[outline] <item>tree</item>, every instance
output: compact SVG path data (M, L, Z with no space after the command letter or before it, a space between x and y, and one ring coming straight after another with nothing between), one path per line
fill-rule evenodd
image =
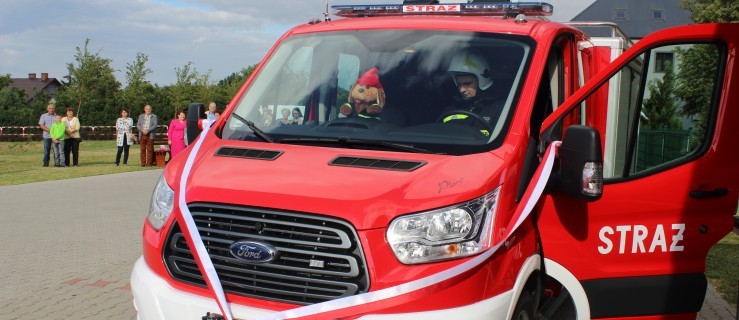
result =
M146 76L152 73L151 69L145 66L148 61L148 56L145 54L140 52L137 53L135 61L132 63L127 63L126 67L126 71L127 88L136 88L145 83L149 83L146 80Z
M198 102L202 103L207 106L209 102L218 100L219 94L216 83L210 79L211 72L210 69L207 73L199 75L196 80L196 96L194 102Z
M24 90L10 87L12 80L10 73L5 75L0 76L0 125L26 125L29 123L29 119L33 119L33 109L25 103L26 97L26 93Z
M46 109L49 103L51 103L53 98L50 94L43 90L38 92L37 92L32 101L28 103L28 108L32 114L37 117L41 114L46 112ZM59 104L57 100L57 106L56 113L65 112L61 108L62 104ZM32 119L34 124L36 119ZM64 105L65 107L69 105Z
M674 84L674 76L673 67L668 64L665 69L664 75L662 79L653 79L648 85L650 96L643 104L643 111L649 120L642 125L646 128L661 129L674 129L681 128L681 122L678 113L674 93L675 89Z
M676 53L682 63L676 79L675 95L685 102L681 112L685 116L693 118L696 125L696 136L702 138L707 128L707 124L710 109L715 88L719 59L719 53L715 45L707 44L697 44L687 49L677 49Z
M719 23L730 22L739 22L739 1L733 0L682 0L680 6L691 12L691 19L697 23L704 23L715 22Z
M0 75L0 89L2 89L8 86L12 83L12 78L10 74Z
M76 47L75 63L67 63L68 72L66 90L60 92L59 97L62 107L66 105L75 105L78 115L83 113L89 123L111 123L118 115L118 106L116 102L116 96L121 85L115 78L110 59L104 58L98 53L92 53L89 49L90 40L88 37L83 48Z
M242 69L238 72L235 72L218 82L217 86L220 88L221 99L222 104L226 103L232 99L243 85L248 78L249 78L256 68L258 64L255 64Z
M143 112L143 106L152 100L155 93L154 88L149 81L145 80L147 76L153 72L145 65L148 61L148 55L138 52L133 63L126 63L126 79L127 85L121 92L121 100L123 105L128 107L132 115L135 115Z
M153 107L154 112L158 117L158 121L160 124L167 125L172 120L174 116L174 112L171 112L173 104L172 86L164 86L154 85L152 89L153 91L152 99L150 101L146 101Z
M175 68L176 76L176 83L171 87L171 91L173 107L173 114L178 110L187 106L190 102L194 101L196 84L199 77L198 73L192 65L192 61L181 67Z
M31 109L27 107L24 101L25 92L21 90L4 86L0 91L0 124L5 125L23 125L27 124L27 119L32 118L32 114Z
M218 81L213 81L210 69L207 73L199 73L190 62L181 67L175 68L176 82L171 85L161 86L150 83L146 78L153 72L147 66L149 56L138 51L134 60L126 64L125 75L126 86L121 90L121 83L116 80L111 60L91 51L91 41L88 37L82 47L77 47L73 62L67 64L68 74L62 78L62 85L56 97L57 111L63 113L67 107L73 107L86 125L111 125L119 115L120 107L126 107L132 117L141 112L145 104L151 104L163 124L173 118L176 110L187 107L191 102L201 102L206 104L212 100L222 107L231 100L256 68L255 63ZM12 81L11 74L0 75L0 125L25 125L38 114L44 113L51 96L43 91L37 93L32 103L25 103L25 91L7 88ZM287 80L303 87L306 82L302 75L295 75L294 79Z
M676 50L678 59L681 63L680 70L676 76L675 95L686 103L681 112L684 116L692 117L696 125L694 141L702 141L705 134L714 87L716 83L716 76L718 68L719 54L716 46L709 44L696 44L689 48ZM739 2L735 0L682 0L680 6L691 12L691 19L697 23L720 22L739 22Z

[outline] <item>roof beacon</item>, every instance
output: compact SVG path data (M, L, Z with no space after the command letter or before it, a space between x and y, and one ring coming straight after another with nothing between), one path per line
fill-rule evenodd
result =
M352 17L377 16L394 16L424 14L425 15L460 15L483 16L493 16L514 17L519 14L524 14L527 16L551 16L554 8L551 4L543 2L520 2L516 3L502 2L477 2L473 3L424 4L414 4L396 5L392 4L380 5L333 5L334 15L347 18Z

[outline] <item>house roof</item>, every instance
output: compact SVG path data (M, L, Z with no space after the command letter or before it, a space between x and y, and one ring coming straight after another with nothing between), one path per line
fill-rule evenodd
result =
M638 39L659 30L680 25L693 24L689 12L679 7L680 1L672 0L597 0L571 20L574 21L604 21L617 23L622 30L631 38ZM610 36L609 30L591 28L581 28L591 36Z
M35 79L23 78L11 78L12 81L9 87L14 88L21 89L26 92L26 102L30 101L34 98L36 94L42 91L50 85L55 84L58 88L62 84L55 78L47 78L46 80L42 80L39 78Z

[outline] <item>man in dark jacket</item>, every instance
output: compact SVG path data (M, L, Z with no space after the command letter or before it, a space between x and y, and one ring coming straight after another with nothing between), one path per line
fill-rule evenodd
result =
M490 137L491 131L501 114L503 104L495 99L485 91L492 86L491 71L489 65L482 55L474 51L459 53L452 60L448 69L457 87L459 96L455 97L456 102L452 106L446 107L442 113L444 123L473 126L480 129L480 133ZM479 116L483 122L468 113Z

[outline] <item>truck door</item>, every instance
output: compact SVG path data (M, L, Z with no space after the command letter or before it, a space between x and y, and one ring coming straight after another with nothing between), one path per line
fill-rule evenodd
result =
M739 25L714 24L681 27L659 32L643 39L562 104L542 125L542 133L571 112L580 112L579 108L589 96L608 90L609 106L587 104L585 108L609 108L608 126L599 133L605 135L604 182L602 199L588 203L552 191L542 199L537 223L540 229L546 272L563 284L573 297L579 319L628 317L661 315L660 319L678 319L693 318L702 305L706 290L705 263L708 250L732 230L739 192L739 66L736 61Z

